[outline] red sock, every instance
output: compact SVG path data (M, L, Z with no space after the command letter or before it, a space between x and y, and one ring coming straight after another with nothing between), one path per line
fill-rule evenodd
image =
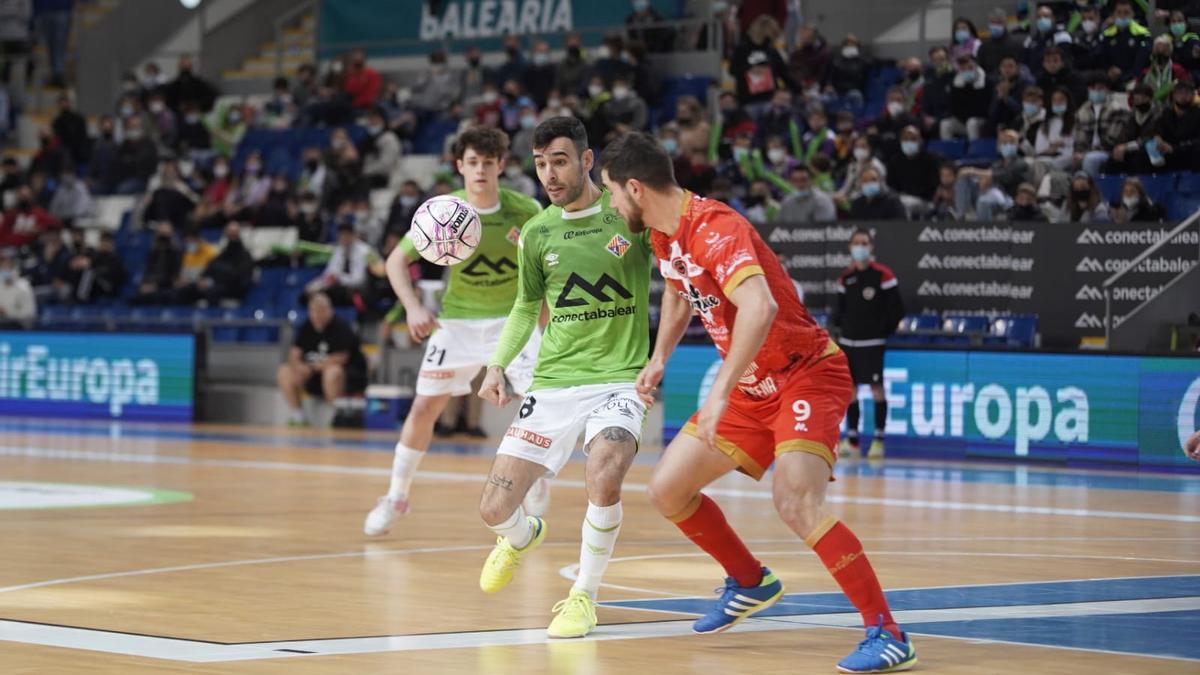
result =
M718 505L705 495L700 495L700 505L695 512L684 520L675 522L676 526L694 543L711 556L724 568L728 576L733 577L741 587L755 587L762 581L762 565L748 550L745 545L728 523Z
M861 543L850 529L838 520L830 518L805 541L815 551L851 602L860 612L866 627L877 625L882 615L884 629L898 639L902 639L902 634L892 616L878 579L864 551Z

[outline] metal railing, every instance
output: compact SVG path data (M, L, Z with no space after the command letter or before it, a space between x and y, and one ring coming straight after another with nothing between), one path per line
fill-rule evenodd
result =
M1195 223L1200 222L1200 209L1180 223L1168 233L1132 260L1123 268L1105 280L1102 285L1105 302L1104 328L1105 332L1105 349L1110 346L1114 324L1111 306L1112 300L1112 287L1121 279L1128 274L1136 270L1137 266L1165 246ZM1153 301L1157 294L1148 299L1123 318L1124 320L1133 315L1149 302ZM1197 255L1197 264L1200 264L1200 246L1198 246ZM1190 272L1190 267L1179 274L1176 278Z

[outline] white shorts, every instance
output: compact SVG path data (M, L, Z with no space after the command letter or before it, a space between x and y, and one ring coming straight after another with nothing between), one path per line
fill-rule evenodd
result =
M599 384L560 388L540 389L526 395L518 415L508 430L498 449L498 454L515 456L544 466L549 475L557 475L569 460L582 433L585 449L592 439L606 428L617 427L629 432L639 443L647 408L637 395L634 383Z
M439 319L440 326L428 340L425 355L417 381L416 394L424 396L436 396L443 395L460 396L472 393L471 384L481 368L486 366L495 353L506 318L472 320L460 319ZM520 394L526 392L531 384L541 338L540 331L535 330L525 347L505 371L514 392Z

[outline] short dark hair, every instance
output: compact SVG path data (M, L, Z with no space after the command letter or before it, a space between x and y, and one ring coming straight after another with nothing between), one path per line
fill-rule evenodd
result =
M1047 56L1055 55L1061 57L1059 58L1064 58L1064 53L1062 49L1055 45L1047 46L1043 53L1043 59Z
M607 172L611 182L622 184L631 179L636 179L652 189L660 191L666 190L675 185L675 179L672 162L669 155L653 137L644 132L630 132L619 137L608 145L603 151L600 158L599 169Z
M869 230L862 228L855 229L850 238L851 242L857 236L862 235L868 238L869 243L873 244L873 236Z
M556 116L542 121L534 130L532 147L536 150L547 146L556 139L561 137L570 139L580 156L588 147L587 131L582 121L572 116Z
M789 178L794 174L798 172L803 172L807 174L811 177L812 175L812 171L810 167L805 163L801 162L794 165L788 172L788 176Z
M499 160L503 159L508 156L509 139L506 133L494 127L480 126L472 126L461 133L453 145L452 151L456 160L461 160L468 148L473 149L477 154Z

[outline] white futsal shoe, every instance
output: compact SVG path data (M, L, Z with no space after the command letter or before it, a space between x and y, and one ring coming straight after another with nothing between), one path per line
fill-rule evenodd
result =
M375 507L370 511L365 520L363 530L367 536L379 536L387 533L395 520L404 516L409 512L410 507L408 499L394 500L387 496L383 496L378 501Z
M535 481L526 495L523 501L523 506L526 514L539 517L544 517L548 510L550 503L550 490L549 479L542 477Z

